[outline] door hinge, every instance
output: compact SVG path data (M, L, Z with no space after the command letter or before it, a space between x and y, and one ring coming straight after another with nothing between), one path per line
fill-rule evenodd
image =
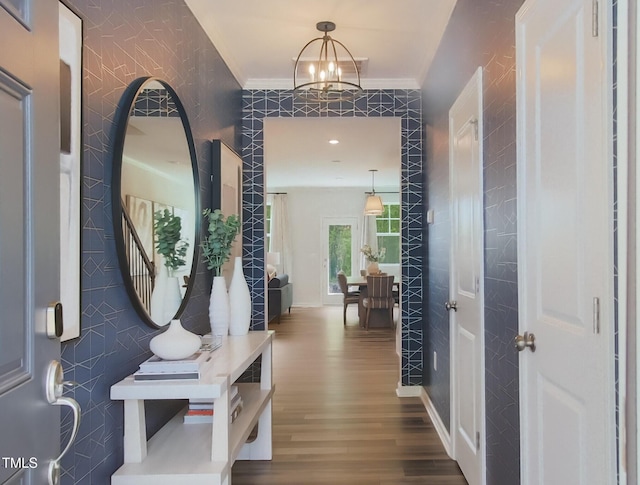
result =
M592 36L595 37L599 36L599 0L592 0Z
M475 290L476 294L479 294L480 286L479 278L476 278L475 285Z
M600 334L600 302L598 297L594 297L593 300L593 331L595 335Z
M479 450L480 450L480 433L478 432L476 432L476 449Z

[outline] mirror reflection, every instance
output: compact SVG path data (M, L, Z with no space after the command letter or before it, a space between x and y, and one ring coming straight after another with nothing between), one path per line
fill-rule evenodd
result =
M120 209L113 212L121 214L121 234L116 234L123 276L132 300L139 314L150 324L156 326L165 325L180 313L186 303L196 259L198 245L197 168L193 155L193 144L186 115L174 91L164 82L152 79L144 81L131 97L126 124L123 129L118 198Z

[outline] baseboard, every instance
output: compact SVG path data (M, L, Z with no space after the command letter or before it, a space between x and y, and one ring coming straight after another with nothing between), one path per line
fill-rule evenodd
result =
M455 460L453 450L451 438L449 433L435 407L429 397L424 387L420 387L421 390L420 397L422 401L438 435L439 436L447 454L450 458Z
M397 396L402 398L407 397L420 397L423 390L423 386L402 386L399 382L396 391Z

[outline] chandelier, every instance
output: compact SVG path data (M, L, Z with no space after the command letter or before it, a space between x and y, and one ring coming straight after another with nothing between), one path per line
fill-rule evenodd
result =
M294 94L300 98L315 102L325 102L348 101L353 100L361 95L363 90L360 84L360 75L357 63L347 48L340 42L332 38L328 33L334 31L336 27L335 23L328 21L323 21L316 24L317 31L324 32L323 37L316 38L307 43L300 52L296 60L294 68Z

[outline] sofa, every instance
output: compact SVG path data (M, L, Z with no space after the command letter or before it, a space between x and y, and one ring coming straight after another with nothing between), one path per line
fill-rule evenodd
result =
M293 301L293 285L288 281L289 279L287 274L283 274L272 277L268 283L268 322L275 320L280 324L280 318L283 313L290 312Z

